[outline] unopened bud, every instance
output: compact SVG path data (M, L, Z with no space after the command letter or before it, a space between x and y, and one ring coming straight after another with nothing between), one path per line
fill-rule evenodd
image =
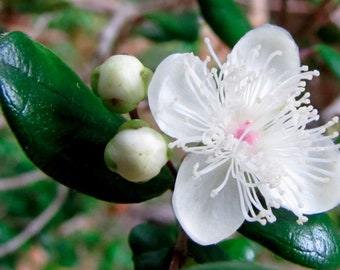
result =
M136 57L127 55L114 55L109 58L100 66L99 66L93 71L91 79L91 86L94 92L102 99L104 103L111 111L119 113L126 113L136 108L139 102L145 99L147 94L147 88L153 74L151 70L143 66L143 65Z
M122 130L118 132L114 138L107 144L104 155L105 161L109 169L117 173L127 180L134 182L145 182L158 175L161 169L166 163L168 160L168 152L167 141L160 133L149 127L147 127L139 124L144 122L140 120L133 120L131 123L131 128L129 128L130 123L125 124Z

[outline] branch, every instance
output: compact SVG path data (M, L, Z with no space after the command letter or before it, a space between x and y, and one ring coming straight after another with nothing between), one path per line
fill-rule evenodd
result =
M305 23L303 23L300 29L297 33L298 36L305 36L313 32L316 28L320 27L330 21L330 14L334 9L336 6L336 1L332 0L324 0L315 10L310 16L310 17L305 20Z
M119 35L121 30L126 23L136 16L137 16L138 12L134 5L128 4L122 4L118 11L113 14L110 21L104 29L101 34L98 48L96 53L96 57L100 59L104 59L110 56L111 48L117 39Z
M11 177L5 178L0 178L0 191L3 191L17 189L44 179L48 177L49 176L45 175L42 171L36 170L26 173L25 173Z
M180 229L180 230L176 244L174 250L173 255L169 268L169 270L177 270L181 269L181 268L184 263L186 257L187 249L187 240L188 238L183 229Z
M2 115L0 115L0 129L3 128L5 128L7 125L7 123L4 116Z
M20 247L28 240L40 232L43 227L52 219L61 207L64 202L66 198L68 193L68 189L60 184L58 188L57 194L55 198L47 208L37 217L22 230L18 235L11 239L7 242L0 246L0 258L5 256L15 251Z

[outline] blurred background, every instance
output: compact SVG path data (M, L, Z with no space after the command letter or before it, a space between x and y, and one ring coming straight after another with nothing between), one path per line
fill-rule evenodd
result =
M111 204L99 201L84 195L65 189L49 179L32 164L21 150L3 118L0 118L0 270L11 269L27 270L44 269L48 270L59 269L133 269L132 254L128 245L128 233L136 225L146 221L168 224L175 222L170 203L170 193L145 203L128 205ZM89 85L91 70L113 54L129 54L137 56L145 66L154 70L164 57L175 52L193 52L203 59L208 54L202 38L208 37L221 60L225 58L230 49L218 38L204 21L196 0L95 0L1 0L0 5L0 32L22 31L49 48L65 62ZM321 76L309 83L308 90L312 92L312 102L321 114L320 124L335 115L340 115L340 102L338 98L340 91L340 14L339 1L321 0L240 0L235 1L247 16L254 27L269 22L283 26L292 34L299 44L303 63L321 71ZM304 269L285 262L249 240L245 240L243 251L238 253L241 260L254 260L275 266L279 269ZM340 221L338 212L333 211L332 216L336 221ZM318 47L319 43L327 47Z

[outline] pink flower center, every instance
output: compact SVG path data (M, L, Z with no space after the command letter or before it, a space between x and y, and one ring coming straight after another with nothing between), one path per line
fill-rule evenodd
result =
M245 142L252 146L253 145L255 144L259 136L258 132L247 129L251 126L251 122L249 121L245 121L245 122L241 124L237 127L235 132L234 135L237 139L240 139Z

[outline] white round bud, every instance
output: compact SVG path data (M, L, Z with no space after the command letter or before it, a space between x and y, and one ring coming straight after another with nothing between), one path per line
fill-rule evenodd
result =
M114 55L109 58L100 66L99 66L93 71L91 79L91 86L94 91L103 101L106 106L111 110L118 113L126 113L136 108L139 102L146 98L148 85L152 76L152 71L144 66L136 57L127 55Z
M160 133L149 127L142 127L135 129L126 129L119 131L113 139L106 146L104 155L105 161L109 169L117 173L127 180L134 182L145 182L158 175L161 169L166 163L168 160L168 144L165 139Z

